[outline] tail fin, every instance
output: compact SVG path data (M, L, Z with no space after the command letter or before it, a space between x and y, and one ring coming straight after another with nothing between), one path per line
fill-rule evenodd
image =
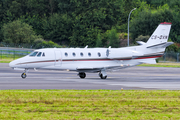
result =
M146 44L147 46L147 48L149 48L153 46L163 45L166 44L168 39L171 27L171 23L164 22L164 23L159 24L159 25L149 39Z

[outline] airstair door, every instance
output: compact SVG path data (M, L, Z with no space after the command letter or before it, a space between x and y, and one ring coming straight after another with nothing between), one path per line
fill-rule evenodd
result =
M62 58L61 51L55 50L55 66L61 66L62 62Z

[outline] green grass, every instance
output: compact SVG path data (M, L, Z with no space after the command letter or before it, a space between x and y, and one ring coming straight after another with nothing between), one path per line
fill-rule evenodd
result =
M19 120L23 119L42 120L53 120L62 119L85 120L116 119L120 119L124 120L129 119L135 119L148 120L157 119L159 120L180 119L180 91L158 90L112 90L0 90L0 119L15 119Z
M9 63L14 60L20 58L24 56L25 55L15 55L17 56L11 55L4 55L4 54L0 56L0 63Z
M0 63L9 63L15 59L12 58L2 58L4 59L0 59Z
M159 63L155 64L142 64L137 66L142 66L155 67L169 67L180 68L180 63Z

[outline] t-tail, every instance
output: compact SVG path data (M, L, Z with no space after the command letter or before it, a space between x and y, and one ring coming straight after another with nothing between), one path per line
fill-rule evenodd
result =
M167 46L171 45L172 44L174 43L172 42L167 42L168 40L171 27L171 23L164 22L164 23L159 24L159 25L151 36L147 42L148 43L145 43L141 41L136 41L140 44L145 48L144 53L145 51L144 56L148 56L146 57L150 59L143 59L139 62L144 63L154 64L156 63L155 60L157 58L163 56L165 50Z
M148 43L141 42L143 41L136 41L140 44L142 44L146 45L146 48L161 48L165 50L166 47L174 43L172 42L167 42L168 40L171 27L171 23L164 22L164 23L159 24L159 25L151 36L147 42Z

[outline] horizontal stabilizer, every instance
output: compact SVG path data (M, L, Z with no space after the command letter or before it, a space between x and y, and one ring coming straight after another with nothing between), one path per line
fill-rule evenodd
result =
M165 43L155 44L156 45L147 46L147 48L165 48L170 45L174 43L172 42L163 42Z
M152 64L156 64L156 60L154 59L144 59L139 62L143 63Z
M136 41L139 45L142 45L147 44L145 42L141 41Z
M168 42L162 47L164 48L168 47L170 45L175 43L172 42Z

